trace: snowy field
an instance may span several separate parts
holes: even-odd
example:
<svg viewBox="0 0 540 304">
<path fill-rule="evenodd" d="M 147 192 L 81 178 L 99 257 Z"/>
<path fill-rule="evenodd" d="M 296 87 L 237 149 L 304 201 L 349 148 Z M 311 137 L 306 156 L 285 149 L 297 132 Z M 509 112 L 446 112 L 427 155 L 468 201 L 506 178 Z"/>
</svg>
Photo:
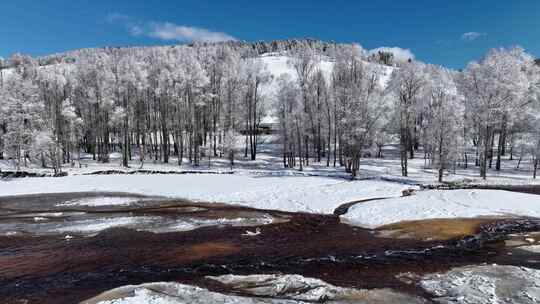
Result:
<svg viewBox="0 0 540 304">
<path fill-rule="evenodd" d="M 411 188 L 411 185 L 379 180 L 358 180 L 352 181 L 340 178 L 300 176 L 264 176 L 241 174 L 194 174 L 172 175 L 142 175 L 82 175 L 62 177 L 30 178 L 15 179 L 0 182 L 0 192 L 2 196 L 30 194 L 97 191 L 102 192 L 120 192 L 188 199 L 193 201 L 226 203 L 261 209 L 268 209 L 293 212 L 302 212 L 330 214 L 339 206 L 348 202 L 376 198 L 390 198 L 383 200 L 376 200 L 353 205 L 346 214 L 341 217 L 343 222 L 364 227 L 373 228 L 402 221 L 442 218 L 505 217 L 540 217 L 540 197 L 536 195 L 517 193 L 499 190 L 428 190 L 418 191 L 412 196 L 400 197 L 403 190 Z M 64 203 L 96 206 L 117 205 L 130 205 L 131 200 L 106 198 Z"/>
<path fill-rule="evenodd" d="M 311 160 L 309 166 L 305 166 L 303 172 L 296 168 L 284 168 L 280 152 L 282 148 L 278 135 L 265 135 L 260 138 L 257 159 L 253 161 L 243 157 L 243 153 L 237 153 L 234 166 L 232 169 L 227 159 L 214 157 L 201 159 L 200 166 L 192 166 L 186 158 L 180 167 L 177 158 L 172 155 L 168 164 L 145 159 L 142 169 L 137 154 L 133 155 L 133 160 L 129 162 L 129 168 L 121 167 L 121 153 L 117 152 L 110 153 L 110 163 L 102 163 L 92 160 L 92 154 L 81 153 L 81 161 L 74 159 L 73 165 L 65 164 L 61 170 L 69 175 L 82 175 L 111 170 L 129 173 L 140 169 L 159 172 L 174 172 L 233 173 L 237 175 L 262 176 L 312 176 L 335 177 L 350 179 L 350 174 L 346 173 L 342 166 L 333 167 L 333 158 L 327 168 L 325 157 L 319 163 Z M 383 179 L 411 185 L 428 184 L 437 184 L 437 172 L 423 159 L 423 155 L 420 150 L 414 159 L 409 159 L 409 177 L 402 177 L 399 157 L 396 145 L 387 145 L 383 150 L 384 158 L 362 158 L 358 179 Z M 470 184 L 509 185 L 540 184 L 540 179 L 532 179 L 532 163 L 527 157 L 522 160 L 518 169 L 518 157 L 511 160 L 507 157 L 502 159 L 501 170 L 488 169 L 488 180 L 482 180 L 471 156 L 467 170 L 461 167 L 445 172 L 444 180 L 450 182 L 462 182 Z M 35 173 L 52 174 L 52 170 L 40 168 L 38 164 L 28 163 L 28 167 L 22 167 L 20 170 Z M 16 167 L 8 160 L 0 160 L 0 171 L 13 171 Z M 237 151 L 243 151 L 244 137 L 239 136 L 237 140 Z"/>
<path fill-rule="evenodd" d="M 396 183 L 380 181 L 350 181 L 339 178 L 321 177 L 288 176 L 274 177 L 220 174 L 188 174 L 184 175 L 84 175 L 52 178 L 54 177 L 13 179 L 9 181 L 0 182 L 0 196 L 30 194 L 90 191 L 109 192 L 121 192 L 182 198 L 198 201 L 231 203 L 255 208 L 297 212 L 331 213 L 342 203 L 357 200 L 401 195 L 401 191 L 409 186 Z M 108 203 L 101 201 L 86 202 L 95 205 Z M 125 204 L 125 200 L 120 200 L 118 204 Z"/>
<path fill-rule="evenodd" d="M 375 201 L 354 206 L 342 219 L 353 224 L 368 227 L 374 227 L 405 220 L 486 216 L 540 216 L 540 199 L 536 196 L 500 191 L 420 191 L 413 197 L 399 198 L 402 190 L 422 184 L 435 184 L 436 172 L 428 166 L 418 153 L 416 158 L 409 161 L 409 177 L 400 177 L 400 164 L 394 146 L 387 146 L 383 151 L 386 158 L 363 158 L 360 170 L 360 178 L 352 181 L 342 167 L 326 167 L 326 162 L 312 163 L 302 171 L 282 167 L 279 139 L 274 135 L 262 137 L 257 161 L 245 160 L 240 154 L 232 171 L 226 159 L 213 158 L 209 162 L 203 159 L 200 167 L 194 167 L 184 163 L 181 167 L 173 157 L 169 164 L 146 161 L 142 169 L 156 171 L 176 172 L 195 171 L 209 174 L 165 174 L 101 175 L 85 175 L 99 171 L 115 170 L 128 172 L 138 169 L 141 165 L 136 161 L 130 162 L 130 168 L 121 168 L 119 153 L 111 153 L 111 163 L 103 164 L 92 160 L 90 155 L 83 155 L 80 166 L 66 166 L 67 177 L 24 178 L 0 180 L 0 196 L 28 194 L 88 191 L 121 192 L 189 199 L 197 201 L 228 203 L 257 208 L 297 212 L 330 213 L 343 203 L 374 198 L 395 197 L 391 200 Z M 477 168 L 471 165 L 468 169 L 457 169 L 455 173 L 446 175 L 445 180 L 475 184 L 538 184 L 530 176 L 530 163 L 525 160 L 521 163 L 520 169 L 516 169 L 517 160 L 504 159 L 501 172 L 490 170 L 488 178 L 485 182 L 478 178 Z M 0 168 L 9 169 L 8 161 L 2 161 Z M 96 201 L 89 204 L 111 204 L 106 201 Z M 118 201 L 114 204 L 130 204 Z M 39 172 L 45 169 L 33 168 Z M 213 174 L 209 173 L 233 173 L 229 174 Z M 240 138 L 237 146 L 242 145 Z"/>
<path fill-rule="evenodd" d="M 371 201 L 355 205 L 350 208 L 348 213 L 342 216 L 342 220 L 348 223 L 364 227 L 373 228 L 402 221 L 445 218 L 470 218 L 487 216 L 496 217 L 513 217 L 517 216 L 530 217 L 540 217 L 540 195 L 526 194 L 497 190 L 425 190 L 411 196 L 387 199 L 380 201 Z"/>
<path fill-rule="evenodd" d="M 297 212 L 323 213 L 330 214 L 340 205 L 348 202 L 376 198 L 394 198 L 388 200 L 374 201 L 353 206 L 341 219 L 352 224 L 367 227 L 374 227 L 406 220 L 487 216 L 540 216 L 540 200 L 538 196 L 491 190 L 420 191 L 413 197 L 400 198 L 402 190 L 422 184 L 435 184 L 436 174 L 420 157 L 409 161 L 410 177 L 400 177 L 400 165 L 393 145 L 384 149 L 385 158 L 366 158 L 362 160 L 359 179 L 352 181 L 343 168 L 326 167 L 326 162 L 312 163 L 302 171 L 282 167 L 278 139 L 274 135 L 263 137 L 259 154 L 256 161 L 244 160 L 241 156 L 231 171 L 227 160 L 217 158 L 208 163 L 204 160 L 198 168 L 185 164 L 179 167 L 173 158 L 169 164 L 145 162 L 143 170 L 174 172 L 196 171 L 208 174 L 166 174 L 86 175 L 98 171 L 115 170 L 129 172 L 138 169 L 140 164 L 133 160 L 130 168 L 121 168 L 118 153 L 111 154 L 111 163 L 102 164 L 92 160 L 90 155 L 83 155 L 81 168 L 68 166 L 63 169 L 69 175 L 65 177 L 23 178 L 5 179 L 0 182 L 0 196 L 45 193 L 75 192 L 84 191 L 121 192 L 189 199 L 196 201 L 229 203 L 255 208 Z M 478 178 L 477 168 L 471 165 L 469 169 L 457 169 L 456 173 L 445 176 L 446 180 L 476 184 L 539 184 L 531 178 L 527 159 L 522 162 L 520 169 L 515 169 L 517 160 L 504 159 L 501 172 L 491 170 L 486 182 Z M 129 204 L 129 201 L 112 201 L 97 200 L 87 204 Z M 10 166 L 5 161 L 0 164 L 4 169 Z M 38 172 L 44 169 L 34 168 Z M 233 173 L 229 174 L 215 174 L 211 173 Z"/>
</svg>

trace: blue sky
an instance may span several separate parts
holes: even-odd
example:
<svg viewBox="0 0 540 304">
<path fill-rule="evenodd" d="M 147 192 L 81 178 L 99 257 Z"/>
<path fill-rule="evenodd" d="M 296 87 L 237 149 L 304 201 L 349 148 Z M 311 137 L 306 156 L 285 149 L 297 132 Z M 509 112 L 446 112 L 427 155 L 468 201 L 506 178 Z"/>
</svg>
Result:
<svg viewBox="0 0 540 304">
<path fill-rule="evenodd" d="M 0 4 L 0 56 L 7 57 L 16 51 L 36 56 L 86 47 L 172 44 L 195 39 L 217 40 L 231 38 L 250 41 L 308 37 L 341 42 L 356 42 L 368 49 L 384 46 L 396 46 L 409 49 L 421 60 L 456 68 L 464 67 L 469 61 L 480 58 L 489 48 L 504 46 L 520 45 L 536 56 L 540 58 L 540 1 L 534 0 L 504 1 L 468 0 L 437 1 L 429 0 L 343 1 L 273 0 L 269 1 L 225 0 L 221 1 L 187 0 L 164 0 L 158 1 L 126 0 L 109 1 L 93 0 L 2 0 Z"/>
</svg>

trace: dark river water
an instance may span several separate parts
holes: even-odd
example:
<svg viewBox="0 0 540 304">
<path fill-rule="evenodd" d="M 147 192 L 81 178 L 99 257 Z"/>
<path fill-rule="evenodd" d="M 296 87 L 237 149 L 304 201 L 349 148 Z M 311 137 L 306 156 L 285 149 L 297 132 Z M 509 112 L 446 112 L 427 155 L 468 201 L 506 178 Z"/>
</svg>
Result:
<svg viewBox="0 0 540 304">
<path fill-rule="evenodd" d="M 522 242 L 520 233 L 540 231 L 540 221 L 536 219 L 460 219 L 443 223 L 446 230 L 469 227 L 471 233 L 449 237 L 415 238 L 397 237 L 384 231 L 359 228 L 340 223 L 338 215 L 321 215 L 260 210 L 217 204 L 196 203 L 187 201 L 113 193 L 70 193 L 7 197 L 0 198 L 0 303 L 76 303 L 104 291 L 123 285 L 162 281 L 173 281 L 195 285 L 218 291 L 222 288 L 203 280 L 206 275 L 280 273 L 297 274 L 320 279 L 337 286 L 361 288 L 390 288 L 403 292 L 428 297 L 417 285 L 414 279 L 404 280 L 399 277 L 406 273 L 423 274 L 444 271 L 457 266 L 485 263 L 495 263 L 540 268 L 537 255 L 514 249 L 507 244 Z M 85 205 L 72 204 L 75 200 L 106 196 L 110 200 L 132 200 L 119 206 Z M 400 230 L 441 225 L 436 220 L 422 225 L 404 225 Z"/>
</svg>

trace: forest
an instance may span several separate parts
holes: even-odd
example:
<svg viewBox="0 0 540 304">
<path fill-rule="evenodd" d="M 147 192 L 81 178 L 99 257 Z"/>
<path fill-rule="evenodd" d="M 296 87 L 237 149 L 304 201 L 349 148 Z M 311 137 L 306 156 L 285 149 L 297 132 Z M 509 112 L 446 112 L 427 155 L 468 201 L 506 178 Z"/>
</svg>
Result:
<svg viewBox="0 0 540 304">
<path fill-rule="evenodd" d="M 502 157 L 532 160 L 532 174 L 535 178 L 540 159 L 540 67 L 534 57 L 521 48 L 493 49 L 482 58 L 457 71 L 405 57 L 390 50 L 368 51 L 356 44 L 338 44 L 306 39 L 260 43 L 230 42 L 151 47 L 85 49 L 38 58 L 17 54 L 0 62 L 0 159 L 9 159 L 17 170 L 32 163 L 61 173 L 62 165 L 76 166 L 81 153 L 89 153 L 96 162 L 108 163 L 110 152 L 121 151 L 123 167 L 129 167 L 131 159 L 137 159 L 143 167 L 145 161 L 199 165 L 204 158 L 225 158 L 233 168 L 238 158 L 256 160 L 261 136 L 261 120 L 266 117 L 274 118 L 279 126 L 275 131 L 279 137 L 284 167 L 302 170 L 312 162 L 342 168 L 354 178 L 359 174 L 361 158 L 384 157 L 381 147 L 391 144 L 398 146 L 402 176 L 408 176 L 408 160 L 417 157 L 424 158 L 438 173 L 441 182 L 445 172 L 475 166 L 483 179 L 489 167 L 500 171 Z M 287 56 L 287 65 L 294 73 L 281 73 L 261 60 L 262 56 Z"/>
</svg>

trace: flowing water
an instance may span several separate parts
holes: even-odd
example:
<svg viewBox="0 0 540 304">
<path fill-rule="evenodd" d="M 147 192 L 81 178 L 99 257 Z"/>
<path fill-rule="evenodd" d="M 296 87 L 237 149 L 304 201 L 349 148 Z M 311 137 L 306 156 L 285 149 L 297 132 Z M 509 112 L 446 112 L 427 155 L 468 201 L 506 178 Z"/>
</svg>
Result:
<svg viewBox="0 0 540 304">
<path fill-rule="evenodd" d="M 76 303 L 116 287 L 132 284 L 167 281 L 196 285 L 216 291 L 228 292 L 224 286 L 210 282 L 204 277 L 228 274 L 242 275 L 279 273 L 296 274 L 320 279 L 337 286 L 367 289 L 384 288 L 430 298 L 417 284 L 419 276 L 460 266 L 485 263 L 493 263 L 540 268 L 540 254 L 518 248 L 525 244 L 534 244 L 540 240 L 540 220 L 491 218 L 417 221 L 392 225 L 374 230 L 355 227 L 340 223 L 338 215 L 321 215 L 260 210 L 220 204 L 196 203 L 188 201 L 114 193 L 69 193 L 10 197 L 0 198 L 0 298 L 3 303 Z"/>
</svg>

